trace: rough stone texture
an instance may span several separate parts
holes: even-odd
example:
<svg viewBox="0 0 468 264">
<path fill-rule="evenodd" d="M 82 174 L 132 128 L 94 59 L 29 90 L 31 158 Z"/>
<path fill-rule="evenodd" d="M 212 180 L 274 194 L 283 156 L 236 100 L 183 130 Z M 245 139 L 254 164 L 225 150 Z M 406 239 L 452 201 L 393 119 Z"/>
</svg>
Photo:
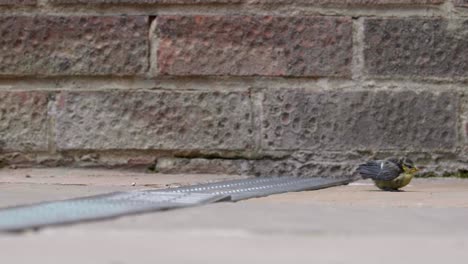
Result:
<svg viewBox="0 0 468 264">
<path fill-rule="evenodd" d="M 51 0 L 52 3 L 63 4 L 136 4 L 134 5 L 143 4 L 141 5 L 150 4 L 225 4 L 240 3 L 244 0 Z"/>
<path fill-rule="evenodd" d="M 356 164 L 332 162 L 318 162 L 309 160 L 303 161 L 292 158 L 277 160 L 266 159 L 258 160 L 234 159 L 208 159 L 198 158 L 194 159 L 180 158 L 166 158 L 158 160 L 156 168 L 157 172 L 168 174 L 198 173 L 221 174 L 246 175 L 262 177 L 273 176 L 315 177 L 351 177 L 355 171 Z"/>
<path fill-rule="evenodd" d="M 244 175 L 250 175 L 251 171 L 251 164 L 248 160 L 238 159 L 215 159 L 193 158 L 194 159 L 186 158 L 161 158 L 157 160 L 155 168 L 156 171 L 160 173 L 171 174 L 192 173 L 211 174 L 221 174 Z"/>
<path fill-rule="evenodd" d="M 148 17 L 138 16 L 68 16 L 64 17 L 56 16 L 7 16 L 0 18 L 0 48 L 0 75 L 129 75 L 146 72 L 148 65 L 147 57 L 148 53 Z"/>
<path fill-rule="evenodd" d="M 57 105 L 57 125 L 56 138 L 59 149 L 159 149 L 247 149 L 253 147 L 253 137 L 251 107 L 248 93 L 228 92 L 166 92 L 162 91 L 154 92 L 62 92 L 59 97 Z"/>
<path fill-rule="evenodd" d="M 32 167 L 38 164 L 36 157 L 36 155 L 29 153 L 21 152 L 9 151 L 3 152 L 5 151 L 0 150 L 0 169 L 8 166 L 12 166 L 12 168 L 28 167 Z"/>
<path fill-rule="evenodd" d="M 349 76 L 352 51 L 352 23 L 349 18 L 341 17 L 289 17 L 255 16 L 159 16 L 157 20 L 156 34 L 159 38 L 158 59 L 158 74 L 181 75 L 236 75 L 247 76 L 258 75 L 281 76 Z"/>
<path fill-rule="evenodd" d="M 31 5 L 35 5 L 37 4 L 37 0 L 0 0 L 0 6 L 14 6 Z"/>
<path fill-rule="evenodd" d="M 288 159 L 286 160 L 262 160 L 254 161 L 251 174 L 259 177 L 266 176 L 283 176 L 306 177 L 319 177 L 342 178 L 349 178 L 353 177 L 356 168 L 356 164 L 340 163 L 332 162 L 334 163 L 325 163 L 310 161 L 303 163 L 293 159 Z"/>
<path fill-rule="evenodd" d="M 464 94 L 462 98 L 462 119 L 462 132 L 464 136 L 464 142 L 467 148 L 466 149 L 466 154 L 468 157 L 468 92 Z"/>
<path fill-rule="evenodd" d="M 466 7 L 468 7 L 468 0 L 454 0 L 454 2 L 455 6 Z"/>
<path fill-rule="evenodd" d="M 294 3 L 308 4 L 325 5 L 331 4 L 334 5 L 370 5 L 368 6 L 375 5 L 410 5 L 433 4 L 440 4 L 444 2 L 444 0 L 300 0 L 298 1 L 294 1 Z M 245 0 L 252 3 L 291 3 L 291 0 Z"/>
<path fill-rule="evenodd" d="M 465 141 L 468 145 L 468 121 L 465 121 Z"/>
<path fill-rule="evenodd" d="M 468 20 L 456 20 L 450 21 L 442 19 L 396 18 L 392 19 L 367 19 L 364 24 L 365 44 L 364 54 L 365 58 L 365 67 L 368 73 L 372 75 L 395 76 L 440 77 L 466 77 L 468 73 L 468 33 Z"/>
<path fill-rule="evenodd" d="M 12 92 L 6 92 L 2 91 L 0 94 L 0 152 L 13 150 L 18 151 L 46 151 L 48 146 L 47 136 L 48 124 L 47 114 L 48 104 L 48 97 L 47 93 L 30 91 Z"/>
<path fill-rule="evenodd" d="M 458 94 L 445 92 L 437 94 L 428 92 L 398 91 L 378 91 L 374 92 L 364 91 L 341 92 L 337 91 L 310 92 L 298 90 L 283 89 L 265 92 L 263 101 L 262 140 L 262 146 L 267 149 L 302 149 L 335 150 L 369 149 L 380 150 L 390 149 L 409 150 L 425 150 L 452 149 L 457 145 Z"/>
<path fill-rule="evenodd" d="M 282 3 L 291 3 L 291 0 L 51 0 L 52 3 L 65 4 L 142 4 L 226 4 L 243 3 L 260 4 L 265 3 L 269 4 Z M 409 5 L 432 4 L 440 4 L 444 2 L 444 0 L 297 0 L 293 3 L 298 4 L 327 5 L 329 4 L 336 5 Z"/>
</svg>

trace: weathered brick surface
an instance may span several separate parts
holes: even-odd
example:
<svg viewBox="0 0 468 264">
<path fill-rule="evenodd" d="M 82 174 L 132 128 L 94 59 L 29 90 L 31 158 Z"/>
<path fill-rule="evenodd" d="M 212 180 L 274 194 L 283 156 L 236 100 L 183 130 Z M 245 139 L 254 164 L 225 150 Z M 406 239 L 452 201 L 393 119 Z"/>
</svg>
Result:
<svg viewBox="0 0 468 264">
<path fill-rule="evenodd" d="M 466 150 L 467 150 L 466 154 L 468 157 L 468 93 L 465 93 L 462 100 L 462 108 L 461 106 L 462 116 L 462 132 L 464 136 L 464 142 L 466 146 Z"/>
<path fill-rule="evenodd" d="M 156 33 L 159 37 L 158 60 L 158 70 L 160 74 L 181 75 L 236 75 L 247 76 L 258 75 L 281 76 L 349 76 L 352 51 L 352 23 L 349 18 L 325 17 L 283 17 L 261 16 L 159 16 L 157 20 Z"/>
<path fill-rule="evenodd" d="M 5 16 L 0 18 L 0 48 L 0 75 L 130 75 L 144 72 L 148 65 L 147 57 L 148 51 L 148 22 L 146 17 L 120 16 L 68 16 L 64 17 L 56 16 Z"/>
<path fill-rule="evenodd" d="M 168 174 L 198 173 L 209 174 L 223 174 L 246 175 L 250 174 L 251 170 L 251 165 L 250 161 L 243 159 L 214 159 L 192 158 L 159 158 L 156 163 L 155 170 L 161 173 Z"/>
<path fill-rule="evenodd" d="M 163 158 L 157 160 L 156 167 L 156 171 L 167 174 L 200 173 L 207 174 L 230 174 L 239 175 L 264 176 L 269 177 L 276 176 L 315 177 L 319 176 L 340 178 L 341 177 L 348 177 L 352 175 L 356 168 L 357 163 L 335 162 L 317 162 L 312 160 L 300 161 L 293 158 L 288 158 L 280 160 L 264 159 L 258 160 L 236 159 L 209 159 L 197 158 L 193 159 L 181 158 Z"/>
<path fill-rule="evenodd" d="M 454 0 L 454 2 L 455 6 L 466 7 L 468 6 L 468 0 Z"/>
<path fill-rule="evenodd" d="M 365 66 L 368 73 L 372 75 L 391 76 L 441 77 L 468 77 L 468 71 L 468 31 L 468 20 L 455 20 L 450 22 L 443 19 L 393 18 L 395 19 L 369 19 L 365 21 Z"/>
<path fill-rule="evenodd" d="M 47 93 L 26 91 L 16 92 L 8 92 L 2 91 L 0 94 L 0 152 L 12 150 L 17 151 L 46 151 L 48 146 L 47 134 L 48 128 L 47 112 L 48 98 Z"/>
<path fill-rule="evenodd" d="M 465 127 L 464 125 L 465 131 L 465 144 L 468 144 L 468 121 L 465 121 Z"/>
<path fill-rule="evenodd" d="M 52 3 L 65 4 L 120 4 L 124 3 L 137 4 L 214 4 L 224 4 L 243 3 L 260 4 L 291 3 L 291 0 L 51 0 Z M 293 3 L 319 5 L 361 5 L 409 5 L 432 4 L 440 4 L 444 2 L 444 0 L 297 0 Z"/>
<path fill-rule="evenodd" d="M 284 89 L 267 92 L 263 100 L 262 144 L 265 149 L 306 149 L 329 150 L 369 149 L 382 150 L 388 149 L 405 150 L 422 150 L 451 149 L 457 145 L 457 124 L 459 101 L 457 94 L 445 92 L 438 94 L 426 92 L 417 93 L 410 91 L 383 91 L 369 92 L 365 91 L 343 92 L 336 91 L 310 92 Z"/>
<path fill-rule="evenodd" d="M 444 2 L 444 0 L 300 0 L 298 1 L 294 1 L 294 3 L 310 4 L 325 5 L 331 4 L 336 5 L 370 5 L 368 6 L 377 5 L 409 5 L 432 4 L 440 4 Z M 291 3 L 291 0 L 245 0 L 252 3 Z"/>
<path fill-rule="evenodd" d="M 322 177 L 339 178 L 350 177 L 356 169 L 356 163 L 340 163 L 334 162 L 330 163 L 314 162 L 316 161 L 299 162 L 293 159 L 279 160 L 270 160 L 266 159 L 264 160 L 252 161 L 252 170 L 251 175 L 260 176 L 265 176 L 269 177 L 274 176 L 284 176 L 307 177 Z"/>
<path fill-rule="evenodd" d="M 244 0 L 51 0 L 52 3 L 63 4 L 132 4 L 137 5 L 142 4 L 140 5 L 153 4 L 214 4 L 225 4 L 240 3 Z"/>
<path fill-rule="evenodd" d="M 59 96 L 57 109 L 58 113 L 56 130 L 58 149 L 240 149 L 251 148 L 253 144 L 252 118 L 248 93 L 225 92 L 107 92 L 64 92 Z"/>
<path fill-rule="evenodd" d="M 0 6 L 14 6 L 31 5 L 35 5 L 37 4 L 37 0 L 0 0 Z"/>
</svg>

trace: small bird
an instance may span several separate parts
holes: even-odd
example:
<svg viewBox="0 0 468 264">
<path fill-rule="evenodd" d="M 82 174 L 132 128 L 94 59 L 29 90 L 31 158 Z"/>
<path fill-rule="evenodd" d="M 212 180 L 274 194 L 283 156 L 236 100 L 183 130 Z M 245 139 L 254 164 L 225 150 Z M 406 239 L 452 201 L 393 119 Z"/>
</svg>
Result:
<svg viewBox="0 0 468 264">
<path fill-rule="evenodd" d="M 386 191 L 396 191 L 401 188 L 409 184 L 415 174 L 419 169 L 415 166 L 413 161 L 405 157 L 399 158 L 389 158 L 385 160 L 372 160 L 360 165 L 357 170 L 359 172 L 363 179 L 371 178 L 379 189 Z"/>
</svg>

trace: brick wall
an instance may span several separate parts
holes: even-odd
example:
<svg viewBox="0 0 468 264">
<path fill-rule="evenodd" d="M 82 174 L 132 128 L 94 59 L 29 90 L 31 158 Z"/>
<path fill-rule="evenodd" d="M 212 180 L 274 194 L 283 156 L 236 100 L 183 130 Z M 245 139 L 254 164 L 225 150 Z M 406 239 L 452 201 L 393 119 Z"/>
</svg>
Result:
<svg viewBox="0 0 468 264">
<path fill-rule="evenodd" d="M 257 175 L 319 175 L 338 176 L 350 173 L 358 162 L 371 158 L 380 158 L 392 155 L 408 155 L 429 169 L 439 171 L 468 168 L 468 1 L 458 0 L 142 0 L 0 0 L 0 166 L 154 166 L 157 170 L 169 173 L 189 172 L 234 173 Z"/>
</svg>

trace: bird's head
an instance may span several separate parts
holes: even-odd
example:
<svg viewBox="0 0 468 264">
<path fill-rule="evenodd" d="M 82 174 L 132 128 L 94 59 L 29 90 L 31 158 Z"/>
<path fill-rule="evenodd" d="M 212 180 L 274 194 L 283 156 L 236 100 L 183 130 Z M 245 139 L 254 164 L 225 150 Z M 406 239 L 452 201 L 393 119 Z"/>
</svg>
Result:
<svg viewBox="0 0 468 264">
<path fill-rule="evenodd" d="M 413 174 L 419 171 L 419 167 L 418 169 L 414 164 L 414 163 L 411 159 L 404 157 L 400 157 L 398 161 L 399 165 L 403 168 L 404 172 L 407 173 Z"/>
</svg>

